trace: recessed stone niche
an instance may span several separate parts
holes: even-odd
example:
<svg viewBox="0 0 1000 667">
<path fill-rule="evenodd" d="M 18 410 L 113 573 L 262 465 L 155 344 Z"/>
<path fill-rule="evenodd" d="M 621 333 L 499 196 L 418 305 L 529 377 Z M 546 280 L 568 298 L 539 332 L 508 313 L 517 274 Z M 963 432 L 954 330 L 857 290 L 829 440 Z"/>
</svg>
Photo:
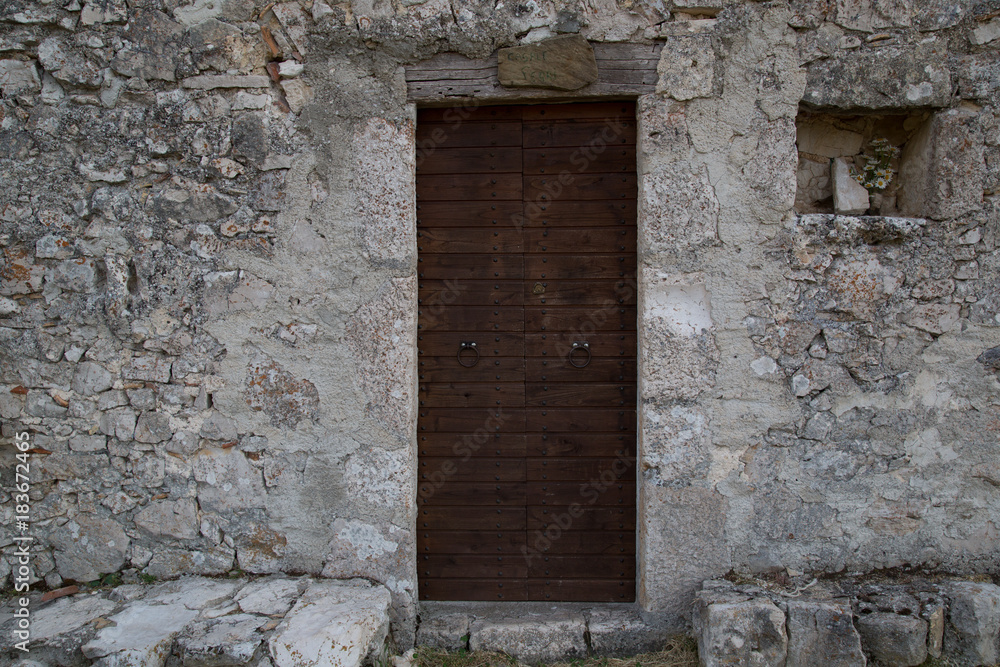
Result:
<svg viewBox="0 0 1000 667">
<path fill-rule="evenodd" d="M 903 215 L 899 198 L 905 179 L 900 176 L 900 163 L 908 142 L 927 124 L 931 112 L 922 112 L 899 114 L 862 114 L 846 115 L 801 111 L 797 118 L 797 144 L 799 160 L 798 164 L 795 209 L 799 214 L 849 212 L 853 214 L 883 215 L 888 216 Z M 856 180 L 848 184 L 850 169 L 861 170 L 867 157 L 874 156 L 872 140 L 885 139 L 900 152 L 890 163 L 891 179 L 883 190 L 871 189 L 865 209 L 865 189 Z M 838 207 L 835 207 L 834 189 L 838 190 Z M 835 188 L 835 176 L 840 173 L 839 186 Z"/>
</svg>

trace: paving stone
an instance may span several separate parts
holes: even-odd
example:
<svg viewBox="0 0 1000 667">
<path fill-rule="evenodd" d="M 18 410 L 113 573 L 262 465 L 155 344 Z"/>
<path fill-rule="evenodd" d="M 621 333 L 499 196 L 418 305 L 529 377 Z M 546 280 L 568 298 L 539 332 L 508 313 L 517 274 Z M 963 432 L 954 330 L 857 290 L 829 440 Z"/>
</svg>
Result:
<svg viewBox="0 0 1000 667">
<path fill-rule="evenodd" d="M 284 578 L 269 578 L 252 582 L 243 588 L 234 598 L 243 612 L 272 616 L 283 615 L 292 607 L 305 585 L 306 581 Z"/>
<path fill-rule="evenodd" d="M 267 644 L 274 667 L 359 667 L 369 654 L 380 649 L 388 633 L 388 612 L 391 596 L 383 587 L 356 580 L 352 581 L 314 581 L 276 629 Z"/>
</svg>

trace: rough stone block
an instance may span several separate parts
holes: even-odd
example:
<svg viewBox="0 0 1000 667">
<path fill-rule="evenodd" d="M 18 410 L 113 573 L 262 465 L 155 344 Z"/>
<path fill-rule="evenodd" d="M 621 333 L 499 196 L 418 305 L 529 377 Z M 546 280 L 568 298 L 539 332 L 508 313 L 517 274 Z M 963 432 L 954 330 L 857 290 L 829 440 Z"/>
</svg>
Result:
<svg viewBox="0 0 1000 667">
<path fill-rule="evenodd" d="M 950 330 L 959 321 L 960 311 L 960 304 L 934 304 L 916 306 L 905 318 L 906 323 L 916 328 L 938 335 Z"/>
<path fill-rule="evenodd" d="M 137 419 L 134 435 L 136 441 L 149 444 L 159 443 L 168 440 L 172 437 L 173 433 L 170 426 L 170 419 L 168 414 L 157 412 L 144 412 Z"/>
<path fill-rule="evenodd" d="M 710 602 L 710 597 L 699 594 L 695 603 L 693 622 L 701 664 L 705 667 L 719 667 L 736 664 L 760 667 L 781 667 L 785 665 L 788 643 L 785 627 L 785 615 L 769 600 L 761 599 L 732 602 Z"/>
<path fill-rule="evenodd" d="M 193 499 L 181 499 L 174 501 L 164 500 L 152 502 L 135 515 L 134 520 L 137 526 L 145 530 L 153 536 L 167 536 L 179 539 L 192 539 L 198 536 L 198 526 L 197 509 Z"/>
<path fill-rule="evenodd" d="M 712 489 L 698 487 L 670 488 L 649 485 L 644 487 L 640 497 L 642 505 L 639 516 L 645 518 L 638 528 L 642 535 L 640 561 L 646 564 L 645 580 L 640 587 L 640 603 L 648 610 L 683 615 L 689 613 L 691 600 L 700 583 L 707 578 L 720 576 L 731 568 L 728 549 L 713 537 L 725 531 L 726 500 Z"/>
<path fill-rule="evenodd" d="M 513 656 L 522 662 L 532 663 L 545 662 L 563 662 L 573 658 L 587 657 L 587 648 L 585 640 L 586 623 L 582 614 L 568 611 L 557 611 L 548 613 L 531 613 L 505 618 L 476 620 L 471 624 L 469 645 L 472 651 L 501 651 Z"/>
<path fill-rule="evenodd" d="M 852 215 L 860 215 L 866 212 L 870 204 L 868 190 L 855 180 L 850 171 L 849 165 L 841 158 L 833 160 L 831 168 L 831 180 L 834 203 L 834 209 L 837 214 Z"/>
<path fill-rule="evenodd" d="M 0 89 L 5 97 L 24 92 L 34 92 L 40 90 L 41 85 L 35 61 L 5 60 L 0 60 Z"/>
<path fill-rule="evenodd" d="M 369 654 L 380 649 L 388 633 L 388 613 L 391 597 L 385 588 L 360 581 L 314 581 L 277 628 L 268 642 L 270 656 L 276 667 L 359 667 Z"/>
<path fill-rule="evenodd" d="M 714 87 L 714 71 L 716 58 L 710 35 L 694 35 L 670 38 L 664 45 L 657 68 L 659 77 L 656 87 L 656 93 L 668 95 L 676 100 L 683 101 L 711 95 Z"/>
<path fill-rule="evenodd" d="M 928 107 L 946 107 L 951 101 L 951 76 L 940 56 L 934 57 L 928 49 L 908 49 L 885 47 L 878 50 L 839 54 L 837 58 L 824 59 L 810 64 L 802 102 L 814 108 L 885 110 Z"/>
<path fill-rule="evenodd" d="M 145 568 L 146 574 L 162 579 L 166 579 L 193 574 L 212 576 L 223 575 L 233 568 L 234 554 L 232 550 L 223 546 L 188 550 L 168 547 L 160 545 Z"/>
<path fill-rule="evenodd" d="M 169 359 L 159 357 L 151 355 L 135 357 L 125 371 L 125 378 L 127 379 L 165 383 L 169 382 L 171 363 Z"/>
<path fill-rule="evenodd" d="M 853 624 L 853 613 L 849 602 L 827 602 L 793 601 L 788 603 L 788 654 L 787 667 L 808 667 L 821 664 L 830 667 L 865 667 L 866 660 L 862 650 L 860 637 Z"/>
<path fill-rule="evenodd" d="M 102 366 L 94 362 L 82 362 L 76 366 L 71 386 L 72 390 L 84 396 L 92 396 L 111 388 L 113 381 L 113 375 Z"/>
<path fill-rule="evenodd" d="M 251 466 L 242 452 L 235 449 L 205 449 L 198 452 L 191 462 L 195 480 L 199 482 L 198 500 L 204 510 L 211 511 L 237 510 L 252 507 L 263 507 L 266 496 L 261 472 Z"/>
<path fill-rule="evenodd" d="M 900 157 L 898 203 L 901 214 L 912 216 L 925 216 L 939 220 L 953 218 L 982 208 L 985 167 L 982 130 L 974 112 L 966 109 L 953 109 L 933 115 L 908 141 Z"/>
<path fill-rule="evenodd" d="M 944 640 L 944 655 L 971 665 L 992 665 L 1000 661 L 1000 587 L 992 584 L 968 582 L 954 582 L 947 587 L 945 592 L 950 601 L 949 611 Z"/>
<path fill-rule="evenodd" d="M 49 539 L 55 550 L 55 560 L 59 574 L 63 579 L 84 582 L 92 581 L 107 573 L 115 572 L 121 568 L 124 563 L 130 540 L 118 522 L 98 515 L 81 513 L 71 520 L 54 531 Z"/>
<path fill-rule="evenodd" d="M 926 621 L 917 617 L 900 615 L 892 613 L 875 612 L 860 616 L 856 625 L 863 644 L 868 654 L 883 664 L 893 667 L 914 667 L 924 662 L 928 655 L 927 633 L 928 625 Z"/>
</svg>

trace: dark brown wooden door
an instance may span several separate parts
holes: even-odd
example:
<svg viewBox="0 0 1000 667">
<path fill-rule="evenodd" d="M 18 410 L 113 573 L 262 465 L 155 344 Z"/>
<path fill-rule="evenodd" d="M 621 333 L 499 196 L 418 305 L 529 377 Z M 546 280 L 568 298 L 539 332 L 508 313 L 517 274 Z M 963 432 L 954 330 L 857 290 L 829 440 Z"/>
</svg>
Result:
<svg viewBox="0 0 1000 667">
<path fill-rule="evenodd" d="M 635 106 L 631 102 L 420 110 L 417 129 L 417 204 L 419 301 L 418 540 L 419 597 L 423 600 L 528 600 L 630 602 L 635 598 L 636 246 Z"/>
</svg>

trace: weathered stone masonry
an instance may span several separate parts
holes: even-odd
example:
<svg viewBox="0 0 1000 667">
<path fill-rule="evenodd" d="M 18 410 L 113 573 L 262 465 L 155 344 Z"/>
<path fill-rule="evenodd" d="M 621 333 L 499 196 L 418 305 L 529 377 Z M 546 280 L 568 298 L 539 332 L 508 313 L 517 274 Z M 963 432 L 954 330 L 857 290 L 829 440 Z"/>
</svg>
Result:
<svg viewBox="0 0 1000 667">
<path fill-rule="evenodd" d="M 959 573 L 1000 574 L 1000 389 L 996 348 L 1000 344 L 1000 5 L 995 2 L 883 0 L 553 2 L 257 2 L 253 0 L 7 0 L 0 11 L 0 414 L 5 444 L 17 429 L 33 432 L 33 572 L 50 587 L 121 571 L 170 578 L 184 573 L 279 572 L 369 578 L 390 589 L 396 642 L 412 643 L 416 613 L 414 564 L 416 299 L 413 177 L 415 104 L 408 100 L 403 68 L 449 50 L 481 59 L 501 47 L 577 31 L 593 42 L 663 42 L 656 92 L 639 98 L 640 306 L 640 605 L 680 622 L 702 580 L 734 571 L 838 572 L 910 565 Z M 827 163 L 857 157 L 879 135 L 902 147 L 890 193 L 878 200 L 878 216 L 834 216 Z M 0 548 L 13 553 L 10 490 L 5 480 Z M 4 444 L 5 471 L 16 450 Z"/>
</svg>

